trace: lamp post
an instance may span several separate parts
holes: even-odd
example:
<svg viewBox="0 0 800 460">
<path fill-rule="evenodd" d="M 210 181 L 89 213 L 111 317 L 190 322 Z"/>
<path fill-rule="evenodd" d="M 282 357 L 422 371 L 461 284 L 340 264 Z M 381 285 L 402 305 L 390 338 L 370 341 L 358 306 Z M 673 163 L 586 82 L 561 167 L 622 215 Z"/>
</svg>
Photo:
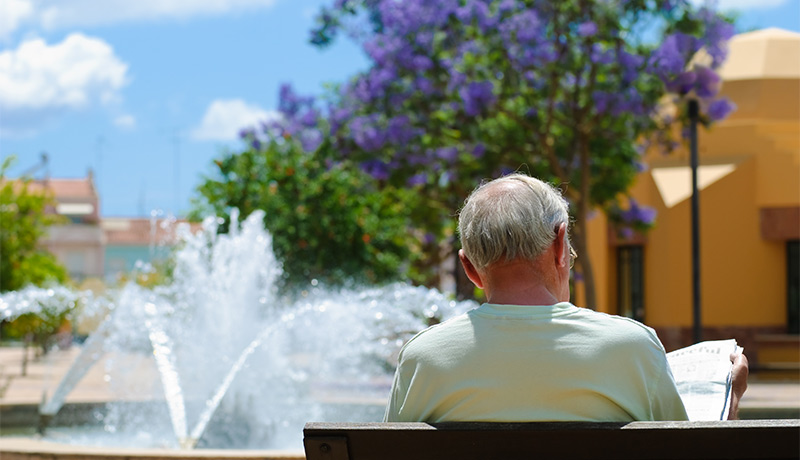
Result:
<svg viewBox="0 0 800 460">
<path fill-rule="evenodd" d="M 693 323 L 693 339 L 695 343 L 702 341 L 701 305 L 700 266 L 699 204 L 699 198 L 697 181 L 698 167 L 698 134 L 697 129 L 699 114 L 699 105 L 697 100 L 693 98 L 688 101 L 688 111 L 690 123 L 690 165 L 692 173 L 691 219 L 692 261 Z"/>
</svg>

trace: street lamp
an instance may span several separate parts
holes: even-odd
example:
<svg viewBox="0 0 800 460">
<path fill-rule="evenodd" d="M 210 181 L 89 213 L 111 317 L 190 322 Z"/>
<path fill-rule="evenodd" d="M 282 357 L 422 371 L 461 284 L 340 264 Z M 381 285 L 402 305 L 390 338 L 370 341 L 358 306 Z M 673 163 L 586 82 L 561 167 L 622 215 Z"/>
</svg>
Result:
<svg viewBox="0 0 800 460">
<path fill-rule="evenodd" d="M 688 110 L 690 125 L 690 163 L 692 174 L 691 221 L 692 259 L 693 301 L 693 338 L 695 343 L 702 341 L 701 304 L 700 277 L 700 251 L 699 218 L 699 198 L 697 181 L 698 165 L 698 133 L 697 128 L 699 116 L 699 105 L 697 100 L 693 98 L 688 101 Z"/>
</svg>

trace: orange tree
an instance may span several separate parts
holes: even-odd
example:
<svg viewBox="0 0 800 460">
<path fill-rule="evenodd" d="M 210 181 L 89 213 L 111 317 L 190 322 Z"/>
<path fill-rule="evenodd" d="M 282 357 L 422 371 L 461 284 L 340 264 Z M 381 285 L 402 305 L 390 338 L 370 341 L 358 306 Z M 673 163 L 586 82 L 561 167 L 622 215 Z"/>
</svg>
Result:
<svg viewBox="0 0 800 460">
<path fill-rule="evenodd" d="M 211 214 L 226 218 L 219 231 L 226 232 L 232 208 L 238 209 L 242 219 L 258 208 L 265 211 L 264 226 L 271 233 L 275 255 L 283 264 L 285 288 L 305 287 L 312 279 L 332 286 L 352 282 L 383 283 L 415 275 L 411 272 L 418 240 L 408 226 L 416 198 L 409 190 L 390 187 L 381 189 L 363 172 L 331 161 L 331 144 L 315 136 L 310 145 L 308 140 L 287 135 L 263 140 L 253 131 L 244 131 L 241 136 L 247 145 L 241 151 L 224 154 L 214 162 L 213 173 L 207 176 L 197 189 L 198 195 L 193 201 L 192 217 L 196 219 Z"/>
</svg>

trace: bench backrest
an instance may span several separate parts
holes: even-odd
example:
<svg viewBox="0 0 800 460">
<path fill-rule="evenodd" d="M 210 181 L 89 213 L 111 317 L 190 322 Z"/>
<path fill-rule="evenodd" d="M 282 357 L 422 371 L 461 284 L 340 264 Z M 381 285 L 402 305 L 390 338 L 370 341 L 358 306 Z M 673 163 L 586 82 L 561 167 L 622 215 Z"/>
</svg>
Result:
<svg viewBox="0 0 800 460">
<path fill-rule="evenodd" d="M 629 423 L 607 422 L 599 423 L 575 422 L 491 423 L 466 422 L 433 424 L 421 423 L 307 423 L 304 430 L 304 443 L 307 460 L 361 460 L 528 459 L 590 459 L 594 460 L 657 459 L 800 459 L 800 420 L 739 420 L 714 422 L 633 422 Z"/>
</svg>

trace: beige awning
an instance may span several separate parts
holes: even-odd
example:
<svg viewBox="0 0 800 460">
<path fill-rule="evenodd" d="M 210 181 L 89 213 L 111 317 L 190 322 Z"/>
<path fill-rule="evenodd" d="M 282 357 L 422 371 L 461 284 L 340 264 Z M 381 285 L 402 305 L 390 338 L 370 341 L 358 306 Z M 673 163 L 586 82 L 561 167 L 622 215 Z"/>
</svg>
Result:
<svg viewBox="0 0 800 460">
<path fill-rule="evenodd" d="M 651 174 L 665 205 L 670 208 L 687 199 L 691 196 L 692 190 L 691 178 L 692 178 L 691 168 L 687 166 L 671 167 L 652 168 Z M 718 165 L 698 166 L 698 189 L 702 190 L 734 171 L 737 166 L 734 164 L 722 164 Z"/>
</svg>

